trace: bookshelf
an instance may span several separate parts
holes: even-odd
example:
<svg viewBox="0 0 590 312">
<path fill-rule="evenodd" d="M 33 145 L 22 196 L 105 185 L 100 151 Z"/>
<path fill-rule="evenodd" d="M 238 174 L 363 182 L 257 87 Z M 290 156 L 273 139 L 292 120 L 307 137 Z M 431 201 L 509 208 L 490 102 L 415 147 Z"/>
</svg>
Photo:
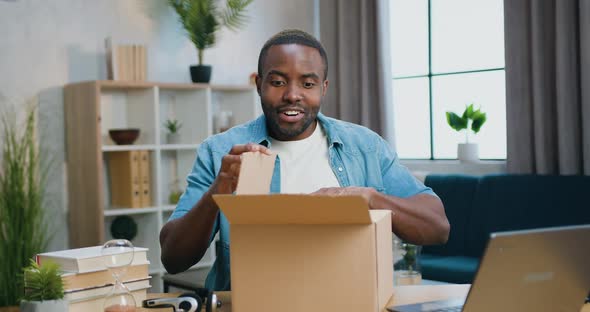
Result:
<svg viewBox="0 0 590 312">
<path fill-rule="evenodd" d="M 186 188 L 186 176 L 192 167 L 198 145 L 215 131 L 214 117 L 221 112 L 230 112 L 236 125 L 256 118 L 261 112 L 255 86 L 219 86 L 204 84 L 186 84 L 109 81 L 82 82 L 66 85 L 64 91 L 68 193 L 70 248 L 100 245 L 111 238 L 110 225 L 117 216 L 126 215 L 132 217 L 138 226 L 138 235 L 131 241 L 137 246 L 150 248 L 148 254 L 152 291 L 162 292 L 161 276 L 166 272 L 160 260 L 159 231 L 173 211 L 174 205 L 169 202 L 169 194 L 174 188 Z M 148 150 L 150 162 L 149 166 L 151 195 L 150 206 L 141 208 L 115 207 L 111 206 L 111 187 L 108 161 L 110 153 Z M 140 137 L 131 145 L 116 145 L 109 137 L 108 130 L 115 128 L 140 128 Z M 179 143 L 166 144 L 166 131 L 162 124 L 169 118 L 178 119 L 182 124 Z M 211 247 L 195 268 L 211 266 L 215 258 L 215 249 Z"/>
</svg>

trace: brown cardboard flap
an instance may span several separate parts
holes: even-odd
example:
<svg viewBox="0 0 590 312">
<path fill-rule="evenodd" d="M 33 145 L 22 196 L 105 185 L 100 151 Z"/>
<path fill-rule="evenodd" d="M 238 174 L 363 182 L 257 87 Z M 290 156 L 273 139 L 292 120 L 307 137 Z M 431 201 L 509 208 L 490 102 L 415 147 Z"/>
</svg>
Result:
<svg viewBox="0 0 590 312">
<path fill-rule="evenodd" d="M 367 203 L 361 196 L 331 196 L 309 195 L 277 194 L 271 195 L 213 195 L 214 199 L 231 224 L 371 224 L 372 222 Z"/>
<path fill-rule="evenodd" d="M 389 210 L 382 209 L 379 209 L 375 210 L 370 210 L 370 216 L 373 223 L 375 223 L 387 216 L 388 217 L 392 216 L 391 215 L 391 211 Z"/>
<path fill-rule="evenodd" d="M 259 152 L 246 152 L 241 155 L 241 163 L 238 183 L 236 189 L 236 194 L 268 194 L 270 190 L 270 186 L 274 168 L 276 156 L 276 154 L 270 155 L 266 155 Z"/>
</svg>

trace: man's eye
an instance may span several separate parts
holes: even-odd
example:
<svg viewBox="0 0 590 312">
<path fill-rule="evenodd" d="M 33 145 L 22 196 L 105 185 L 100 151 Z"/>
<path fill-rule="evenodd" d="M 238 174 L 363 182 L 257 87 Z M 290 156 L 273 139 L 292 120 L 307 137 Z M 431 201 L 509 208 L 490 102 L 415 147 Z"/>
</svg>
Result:
<svg viewBox="0 0 590 312">
<path fill-rule="evenodd" d="M 315 83 L 311 82 L 304 82 L 303 86 L 305 87 L 303 88 L 313 88 L 315 85 Z"/>
<path fill-rule="evenodd" d="M 285 83 L 284 81 L 276 80 L 272 80 L 271 83 L 272 86 L 279 87 L 284 85 Z"/>
</svg>

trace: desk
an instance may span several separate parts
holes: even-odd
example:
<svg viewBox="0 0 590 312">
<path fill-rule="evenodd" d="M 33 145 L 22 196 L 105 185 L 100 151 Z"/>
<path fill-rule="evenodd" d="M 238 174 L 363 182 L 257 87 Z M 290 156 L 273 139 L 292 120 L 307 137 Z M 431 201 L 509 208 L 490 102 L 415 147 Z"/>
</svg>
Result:
<svg viewBox="0 0 590 312">
<path fill-rule="evenodd" d="M 447 285 L 423 285 L 399 286 L 394 289 L 394 294 L 388 305 L 389 306 L 394 304 L 399 305 L 416 303 L 436 300 L 454 298 L 467 296 L 470 286 L 469 284 L 449 284 Z M 219 312 L 227 312 L 231 311 L 230 292 L 216 292 L 219 299 L 223 304 Z M 178 294 L 148 294 L 148 298 L 171 297 L 178 296 Z M 143 312 L 168 312 L 172 310 L 168 308 L 169 309 L 139 309 Z M 586 304 L 580 312 L 590 312 L 590 304 Z"/>
<path fill-rule="evenodd" d="M 446 285 L 411 285 L 394 287 L 394 292 L 393 296 L 387 305 L 387 306 L 396 305 L 410 304 L 438 300 L 450 299 L 451 298 L 466 297 L 471 285 L 469 284 L 448 284 Z"/>
</svg>

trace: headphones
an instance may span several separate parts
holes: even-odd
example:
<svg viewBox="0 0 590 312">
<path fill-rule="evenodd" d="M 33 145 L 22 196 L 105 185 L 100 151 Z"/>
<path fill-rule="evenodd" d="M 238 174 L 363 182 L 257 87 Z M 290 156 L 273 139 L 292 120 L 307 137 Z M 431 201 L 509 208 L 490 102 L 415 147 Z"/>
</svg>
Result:
<svg viewBox="0 0 590 312">
<path fill-rule="evenodd" d="M 173 311 L 196 312 L 216 312 L 219 307 L 221 307 L 221 302 L 217 300 L 217 296 L 211 290 L 203 288 L 198 288 L 195 293 L 184 293 L 175 298 L 163 298 L 147 299 L 142 301 L 142 307 L 147 308 L 167 308 L 172 307 Z M 201 310 L 205 305 L 205 311 Z"/>
</svg>

